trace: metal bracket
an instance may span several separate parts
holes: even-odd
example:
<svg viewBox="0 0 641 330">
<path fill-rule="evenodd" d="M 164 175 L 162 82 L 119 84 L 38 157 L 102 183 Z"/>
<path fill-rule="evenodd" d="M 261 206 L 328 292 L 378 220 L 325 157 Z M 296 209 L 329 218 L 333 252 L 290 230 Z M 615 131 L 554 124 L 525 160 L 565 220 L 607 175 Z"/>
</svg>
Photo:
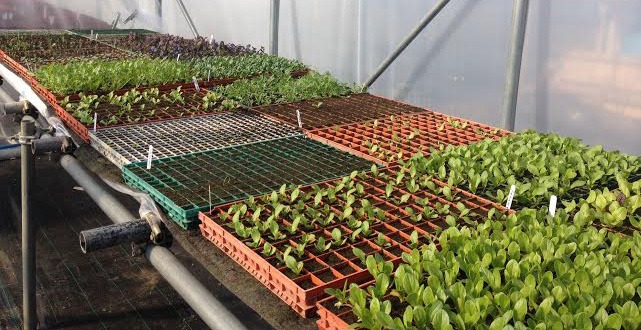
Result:
<svg viewBox="0 0 641 330">
<path fill-rule="evenodd" d="M 167 230 L 165 226 L 160 217 L 152 212 L 148 212 L 150 213 L 145 214 L 144 218 L 150 226 L 151 230 L 150 241 L 157 245 L 164 245 L 171 244 L 172 240 L 172 236 L 167 234 Z"/>
<path fill-rule="evenodd" d="M 33 135 L 24 136 L 20 134 L 19 136 L 18 134 L 18 143 L 22 145 L 32 145 L 33 141 L 34 139 L 35 141 L 36 137 L 37 136 Z"/>
</svg>

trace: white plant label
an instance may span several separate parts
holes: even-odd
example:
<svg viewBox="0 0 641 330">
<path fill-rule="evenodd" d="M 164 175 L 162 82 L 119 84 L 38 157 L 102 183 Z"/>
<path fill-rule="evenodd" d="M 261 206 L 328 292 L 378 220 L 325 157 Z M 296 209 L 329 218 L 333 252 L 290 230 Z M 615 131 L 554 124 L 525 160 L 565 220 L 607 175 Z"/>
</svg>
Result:
<svg viewBox="0 0 641 330">
<path fill-rule="evenodd" d="M 213 41 L 213 35 L 214 34 L 210 35 L 209 40 L 210 45 Z"/>
<path fill-rule="evenodd" d="M 94 34 L 94 30 L 90 30 L 91 35 L 90 33 L 91 38 L 93 38 Z"/>
<path fill-rule="evenodd" d="M 200 92 L 200 88 L 197 80 L 195 76 L 192 77 L 192 78 L 195 88 L 197 92 Z"/>
<path fill-rule="evenodd" d="M 301 130 L 302 128 L 302 122 L 300 112 L 298 109 L 296 110 L 298 125 Z"/>
<path fill-rule="evenodd" d="M 181 54 L 178 54 L 177 57 L 176 61 L 177 59 L 177 63 L 178 62 L 180 58 Z"/>
<path fill-rule="evenodd" d="M 553 195 L 552 195 L 550 199 L 549 209 L 549 213 L 551 216 L 555 216 L 556 207 L 557 203 L 557 196 Z"/>
<path fill-rule="evenodd" d="M 208 81 L 212 80 L 211 79 L 211 70 L 208 70 L 207 82 Z"/>
<path fill-rule="evenodd" d="M 97 114 L 95 111 L 93 121 L 93 132 L 96 132 L 97 128 Z"/>
<path fill-rule="evenodd" d="M 151 168 L 152 163 L 153 149 L 152 145 L 149 145 L 148 155 L 147 162 L 147 170 L 150 170 Z"/>
<path fill-rule="evenodd" d="M 98 40 L 98 35 L 100 34 L 96 33 L 95 38 L 95 40 Z"/>
<path fill-rule="evenodd" d="M 506 207 L 507 209 L 511 209 L 511 207 L 515 193 L 515 189 L 516 189 L 515 185 L 511 185 L 509 193 L 507 198 Z"/>
</svg>

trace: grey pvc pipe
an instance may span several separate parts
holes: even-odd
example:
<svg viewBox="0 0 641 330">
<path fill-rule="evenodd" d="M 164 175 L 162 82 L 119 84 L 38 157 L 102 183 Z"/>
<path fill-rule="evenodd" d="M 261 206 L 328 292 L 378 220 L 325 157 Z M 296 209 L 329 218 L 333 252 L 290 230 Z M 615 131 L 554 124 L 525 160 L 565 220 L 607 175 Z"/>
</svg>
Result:
<svg viewBox="0 0 641 330">
<path fill-rule="evenodd" d="M 32 183 L 32 179 L 34 170 L 34 158 L 29 143 L 36 132 L 35 125 L 35 120 L 30 116 L 23 116 L 21 123 L 20 139 L 22 144 L 21 149 L 21 206 L 22 228 L 22 274 L 23 302 L 23 322 L 25 330 L 29 330 L 36 329 L 37 324 L 36 307 L 36 276 L 35 272 L 36 254 L 35 227 L 30 211 Z"/>
<path fill-rule="evenodd" d="M 145 254 L 146 257 L 181 296 L 207 324 L 213 329 L 247 329 L 222 303 L 212 296 L 208 289 L 201 284 L 191 273 L 188 269 L 184 267 L 168 249 L 156 245 L 148 244 Z"/>
<path fill-rule="evenodd" d="M 512 30 L 505 85 L 503 105 L 503 126 L 506 130 L 513 131 L 515 126 L 515 122 L 516 110 L 519 86 L 522 57 L 524 46 L 526 28 L 529 3 L 529 0 L 514 0 Z"/>
<path fill-rule="evenodd" d="M 91 252 L 106 248 L 112 247 L 122 243 L 126 243 L 133 242 L 137 244 L 149 242 L 151 234 L 151 229 L 148 222 L 144 219 L 140 219 L 96 228 L 79 232 L 79 238 L 81 249 L 84 253 Z"/>
<path fill-rule="evenodd" d="M 148 244 L 146 248 L 145 256 L 151 263 L 210 328 L 223 330 L 232 329 L 247 329 L 240 321 L 193 276 L 167 248 L 160 246 Z M 62 155 L 61 160 L 61 165 L 89 195 L 114 223 L 121 223 L 127 220 L 136 218 L 119 201 L 115 199 L 93 175 L 76 159 L 69 155 Z"/>
<path fill-rule="evenodd" d="M 279 28 L 280 6 L 280 0 L 271 0 L 270 13 L 270 27 L 269 50 L 270 55 L 278 55 L 279 37 Z"/>
<path fill-rule="evenodd" d="M 199 34 L 192 19 L 185 6 L 182 0 L 176 0 L 177 4 L 183 15 L 194 37 L 198 37 L 200 35 Z"/>
<path fill-rule="evenodd" d="M 364 85 L 364 89 L 369 88 L 409 45 L 424 29 L 440 12 L 451 0 L 439 0 L 424 17 L 420 22 L 410 33 L 383 62 L 378 67 L 374 73 L 368 78 Z"/>
<path fill-rule="evenodd" d="M 87 193 L 114 223 L 120 223 L 137 218 L 118 201 L 110 193 L 102 184 L 100 179 L 88 170 L 82 163 L 72 156 L 68 155 L 63 155 L 59 161 L 62 166 Z"/>
</svg>

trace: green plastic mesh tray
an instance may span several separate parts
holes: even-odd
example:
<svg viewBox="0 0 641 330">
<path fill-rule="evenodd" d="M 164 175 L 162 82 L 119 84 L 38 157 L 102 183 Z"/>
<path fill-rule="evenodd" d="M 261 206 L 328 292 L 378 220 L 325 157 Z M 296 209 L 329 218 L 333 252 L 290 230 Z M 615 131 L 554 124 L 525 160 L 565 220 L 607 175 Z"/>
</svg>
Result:
<svg viewBox="0 0 641 330">
<path fill-rule="evenodd" d="M 243 199 L 253 195 L 261 195 L 276 190 L 283 184 L 303 185 L 317 183 L 347 175 L 356 169 L 360 171 L 369 169 L 372 163 L 364 159 L 339 150 L 325 144 L 303 137 L 291 137 L 269 141 L 154 160 L 150 170 L 146 169 L 146 161 L 129 164 L 123 167 L 123 175 L 125 182 L 129 185 L 147 192 L 162 206 L 166 209 L 170 218 L 186 229 L 196 220 L 198 211 L 203 211 L 215 206 Z"/>
</svg>

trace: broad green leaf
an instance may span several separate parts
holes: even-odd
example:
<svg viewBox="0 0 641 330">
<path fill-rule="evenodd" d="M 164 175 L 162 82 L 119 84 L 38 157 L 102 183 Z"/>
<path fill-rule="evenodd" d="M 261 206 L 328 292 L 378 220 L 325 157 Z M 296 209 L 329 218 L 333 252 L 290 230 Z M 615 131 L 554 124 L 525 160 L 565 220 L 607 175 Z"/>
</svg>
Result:
<svg viewBox="0 0 641 330">
<path fill-rule="evenodd" d="M 516 321 L 523 321 L 527 312 L 527 300 L 524 298 L 522 298 L 518 300 L 514 306 L 514 317 Z"/>
</svg>

